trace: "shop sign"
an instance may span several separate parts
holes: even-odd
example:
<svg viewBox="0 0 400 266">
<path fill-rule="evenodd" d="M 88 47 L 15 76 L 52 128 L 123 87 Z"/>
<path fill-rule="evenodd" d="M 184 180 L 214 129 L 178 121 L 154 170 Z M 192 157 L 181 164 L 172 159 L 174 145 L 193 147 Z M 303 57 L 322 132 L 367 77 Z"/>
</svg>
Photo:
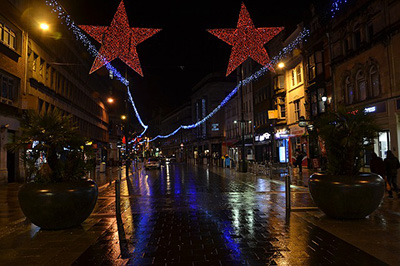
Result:
<svg viewBox="0 0 400 266">
<path fill-rule="evenodd" d="M 255 141 L 258 142 L 260 142 L 268 140 L 271 138 L 271 134 L 269 133 L 265 133 L 261 135 L 256 135 L 255 137 Z"/>
<path fill-rule="evenodd" d="M 268 118 L 271 119 L 278 119 L 278 110 L 268 110 Z"/>
<path fill-rule="evenodd" d="M 219 124 L 217 123 L 213 124 L 212 123 L 212 127 L 211 130 L 214 131 L 219 131 Z"/>
<path fill-rule="evenodd" d="M 298 126 L 291 128 L 290 129 L 290 134 L 296 136 L 301 136 L 305 134 L 305 128 L 297 127 Z"/>
<path fill-rule="evenodd" d="M 289 137 L 289 133 L 288 130 L 284 129 L 280 129 L 282 130 L 278 130 L 275 134 L 275 138 L 278 139 L 285 139 Z"/>
</svg>

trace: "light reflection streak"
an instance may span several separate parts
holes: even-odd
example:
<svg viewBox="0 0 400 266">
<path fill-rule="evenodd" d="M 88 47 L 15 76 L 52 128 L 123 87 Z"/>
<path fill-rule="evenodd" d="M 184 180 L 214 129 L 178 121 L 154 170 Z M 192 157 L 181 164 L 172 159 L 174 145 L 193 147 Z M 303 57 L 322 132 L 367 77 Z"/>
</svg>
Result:
<svg viewBox="0 0 400 266">
<path fill-rule="evenodd" d="M 222 233 L 222 235 L 227 246 L 232 252 L 231 256 L 233 256 L 235 260 L 242 260 L 242 254 L 239 245 L 231 235 L 234 230 L 230 221 L 226 220 L 220 221 L 221 218 L 215 216 L 210 212 L 200 207 L 199 205 L 200 199 L 198 203 L 197 201 L 198 195 L 196 190 L 193 189 L 192 193 L 188 194 L 190 208 L 196 212 L 202 212 L 206 214 L 207 218 L 216 224 L 218 228 Z M 194 179 L 190 177 L 189 182 L 189 187 L 193 187 L 195 188 Z"/>
</svg>

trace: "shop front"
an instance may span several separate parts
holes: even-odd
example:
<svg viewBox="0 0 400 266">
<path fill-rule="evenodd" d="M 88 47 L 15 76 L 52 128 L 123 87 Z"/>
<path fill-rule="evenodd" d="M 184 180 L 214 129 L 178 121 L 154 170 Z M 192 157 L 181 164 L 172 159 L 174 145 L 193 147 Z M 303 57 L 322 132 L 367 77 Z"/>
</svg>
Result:
<svg viewBox="0 0 400 266">
<path fill-rule="evenodd" d="M 289 128 L 290 131 L 289 152 L 290 163 L 293 165 L 295 164 L 297 154 L 300 153 L 304 154 L 304 157 L 302 162 L 302 166 L 308 166 L 308 159 L 309 155 L 308 148 L 308 135 L 305 127 L 299 127 L 298 125 L 294 125 Z"/>
<path fill-rule="evenodd" d="M 275 157 L 274 155 L 275 162 L 282 163 L 288 163 L 289 161 L 289 131 L 285 128 L 281 129 L 276 129 L 275 136 L 275 144 L 276 142 L 275 151 Z"/>
<path fill-rule="evenodd" d="M 273 135 L 272 134 L 268 132 L 263 132 L 265 133 L 256 134 L 255 137 L 255 161 L 260 162 L 271 161 L 272 155 L 272 139 Z"/>
</svg>

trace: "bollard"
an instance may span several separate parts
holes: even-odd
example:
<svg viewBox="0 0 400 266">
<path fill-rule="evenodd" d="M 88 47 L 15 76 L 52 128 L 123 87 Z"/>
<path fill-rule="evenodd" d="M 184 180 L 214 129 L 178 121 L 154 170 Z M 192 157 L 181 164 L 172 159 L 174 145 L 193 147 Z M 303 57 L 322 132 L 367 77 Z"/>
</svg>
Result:
<svg viewBox="0 0 400 266">
<path fill-rule="evenodd" d="M 285 188 L 286 206 L 286 211 L 290 211 L 291 209 L 291 193 L 290 189 L 291 179 L 291 167 L 292 166 L 288 165 L 288 172 L 285 178 Z"/>
<path fill-rule="evenodd" d="M 118 217 L 121 217 L 120 200 L 120 182 L 121 181 L 117 180 L 115 182 L 115 194 L 116 210 L 116 216 L 118 220 Z"/>
</svg>

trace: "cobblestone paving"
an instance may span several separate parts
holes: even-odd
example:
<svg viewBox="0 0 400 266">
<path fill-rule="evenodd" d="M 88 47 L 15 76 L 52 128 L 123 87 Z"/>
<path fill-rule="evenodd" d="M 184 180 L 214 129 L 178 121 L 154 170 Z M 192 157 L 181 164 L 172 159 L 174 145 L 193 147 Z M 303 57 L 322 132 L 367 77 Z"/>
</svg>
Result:
<svg viewBox="0 0 400 266">
<path fill-rule="evenodd" d="M 96 214 L 91 216 L 91 219 L 103 217 L 94 224 L 103 228 L 107 227 L 101 234 L 97 241 L 91 244 L 72 264 L 77 265 L 240 265 L 388 265 L 383 262 L 304 219 L 297 215 L 286 215 L 285 208 L 284 188 L 281 182 L 266 177 L 238 174 L 222 169 L 212 171 L 198 167 L 178 165 L 169 165 L 159 170 L 139 171 L 132 177 L 121 183 L 121 206 L 122 214 L 112 224 L 107 215 L 115 212 L 115 205 L 110 204 L 106 199 L 114 196 L 112 187 L 102 193 Z M 311 206 L 312 202 L 305 188 L 293 187 L 293 199 L 301 206 Z"/>
</svg>

